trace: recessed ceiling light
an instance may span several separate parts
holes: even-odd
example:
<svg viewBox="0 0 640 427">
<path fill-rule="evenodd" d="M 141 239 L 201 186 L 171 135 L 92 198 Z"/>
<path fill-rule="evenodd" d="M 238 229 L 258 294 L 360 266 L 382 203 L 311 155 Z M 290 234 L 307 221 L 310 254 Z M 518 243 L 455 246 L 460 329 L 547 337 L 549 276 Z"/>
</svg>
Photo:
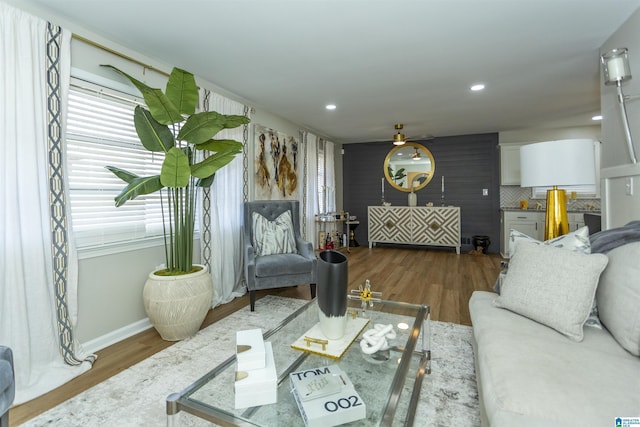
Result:
<svg viewBox="0 0 640 427">
<path fill-rule="evenodd" d="M 473 91 L 480 91 L 484 89 L 485 87 L 485 85 L 481 83 L 478 83 L 473 85 L 469 88 Z"/>
<path fill-rule="evenodd" d="M 335 110 L 337 108 L 335 104 L 329 104 L 324 107 L 328 110 Z"/>
<path fill-rule="evenodd" d="M 601 115 L 596 115 L 592 117 L 593 122 L 594 121 L 598 121 L 602 120 L 603 116 Z"/>
</svg>

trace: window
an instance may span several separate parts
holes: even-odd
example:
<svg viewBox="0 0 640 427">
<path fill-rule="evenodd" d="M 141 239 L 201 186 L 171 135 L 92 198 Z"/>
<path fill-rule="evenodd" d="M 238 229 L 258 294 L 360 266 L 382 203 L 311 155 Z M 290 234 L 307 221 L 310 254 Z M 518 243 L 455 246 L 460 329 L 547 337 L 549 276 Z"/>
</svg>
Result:
<svg viewBox="0 0 640 427">
<path fill-rule="evenodd" d="M 159 174 L 163 158 L 162 154 L 148 152 L 140 143 L 133 122 L 133 109 L 141 102 L 134 97 L 74 80 L 70 89 L 66 138 L 66 144 L 73 231 L 77 247 L 81 249 L 144 240 L 157 240 L 163 233 L 160 195 L 156 193 L 131 200 L 119 208 L 115 207 L 114 198 L 121 190 L 125 184 L 105 168 L 109 164 L 143 176 Z"/>
<path fill-rule="evenodd" d="M 318 202 L 318 213 L 327 213 L 326 209 L 327 205 L 326 200 L 326 192 L 325 171 L 324 140 L 320 139 L 319 138 L 317 146 L 317 180 Z"/>
<path fill-rule="evenodd" d="M 317 146 L 317 175 L 318 203 L 319 213 L 327 213 L 334 212 L 336 208 L 335 195 L 335 177 L 334 156 L 333 151 L 335 145 L 331 142 L 319 138 Z"/>
</svg>

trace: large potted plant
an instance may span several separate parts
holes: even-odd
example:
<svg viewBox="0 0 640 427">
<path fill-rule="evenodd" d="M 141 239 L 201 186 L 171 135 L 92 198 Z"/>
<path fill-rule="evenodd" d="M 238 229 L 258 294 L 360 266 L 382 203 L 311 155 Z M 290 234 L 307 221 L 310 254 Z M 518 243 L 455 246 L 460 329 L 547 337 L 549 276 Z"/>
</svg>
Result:
<svg viewBox="0 0 640 427">
<path fill-rule="evenodd" d="M 151 176 L 140 176 L 114 166 L 106 167 L 127 184 L 115 198 L 117 208 L 137 197 L 156 192 L 161 194 L 163 216 L 165 220 L 164 237 L 166 268 L 151 273 L 144 287 L 143 298 L 146 312 L 151 322 L 165 340 L 175 341 L 194 335 L 199 329 L 211 305 L 213 290 L 211 277 L 204 266 L 193 264 L 194 231 L 197 189 L 211 185 L 218 170 L 233 160 L 236 155 L 242 152 L 243 145 L 240 141 L 213 138 L 221 130 L 247 124 L 250 120 L 245 116 L 219 114 L 213 111 L 195 112 L 198 100 L 198 89 L 193 74 L 178 68 L 172 70 L 164 93 L 159 89 L 150 87 L 113 66 L 105 65 L 129 79 L 143 95 L 147 108 L 136 106 L 134 113 L 135 129 L 142 144 L 147 150 L 164 156 L 160 174 Z"/>
</svg>

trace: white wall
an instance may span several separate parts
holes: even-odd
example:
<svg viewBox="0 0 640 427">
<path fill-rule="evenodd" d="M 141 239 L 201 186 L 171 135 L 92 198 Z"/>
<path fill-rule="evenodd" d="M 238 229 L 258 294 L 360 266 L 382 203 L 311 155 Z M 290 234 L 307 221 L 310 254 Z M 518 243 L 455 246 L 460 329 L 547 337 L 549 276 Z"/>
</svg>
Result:
<svg viewBox="0 0 640 427">
<path fill-rule="evenodd" d="M 602 128 L 602 167 L 603 228 L 611 228 L 621 226 L 632 220 L 640 220 L 640 168 L 638 164 L 632 165 L 628 152 L 615 87 L 601 85 L 601 110 L 603 115 Z M 634 77 L 629 81 L 622 84 L 623 90 L 626 95 L 640 95 L 640 10 L 638 10 L 601 46 L 599 53 L 603 54 L 614 48 L 628 47 L 631 72 Z M 629 123 L 636 154 L 640 161 L 640 98 L 626 103 Z"/>
</svg>

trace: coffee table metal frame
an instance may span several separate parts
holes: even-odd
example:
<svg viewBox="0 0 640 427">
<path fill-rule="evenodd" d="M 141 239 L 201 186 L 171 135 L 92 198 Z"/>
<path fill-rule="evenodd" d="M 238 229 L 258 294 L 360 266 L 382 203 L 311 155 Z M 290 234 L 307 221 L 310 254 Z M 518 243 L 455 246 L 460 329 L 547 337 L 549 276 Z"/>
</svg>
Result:
<svg viewBox="0 0 640 427">
<path fill-rule="evenodd" d="M 431 352 L 430 347 L 430 307 L 426 305 L 420 305 L 383 300 L 379 304 L 384 307 L 416 310 L 415 320 L 411 330 L 410 337 L 404 348 L 400 348 L 402 355 L 390 386 L 390 395 L 378 426 L 391 426 L 393 422 L 403 386 L 408 375 L 412 357 L 403 357 L 409 355 L 420 357 L 416 373 L 404 425 L 412 427 L 424 375 L 430 373 Z M 167 427 L 175 427 L 179 412 L 183 411 L 222 426 L 261 426 L 247 419 L 259 408 L 257 407 L 247 408 L 243 413 L 243 418 L 239 418 L 227 411 L 213 407 L 190 397 L 195 392 L 235 364 L 236 358 L 235 354 L 180 392 L 170 394 L 166 400 Z M 316 300 L 312 300 L 298 309 L 273 328 L 263 334 L 265 340 L 275 334 L 305 311 L 309 309 L 311 304 L 316 304 Z M 297 369 L 311 353 L 301 351 L 299 356 L 278 378 L 278 388 L 284 382 L 288 380 L 289 374 Z M 421 332 L 423 344 L 421 348 L 416 348 Z"/>
</svg>

